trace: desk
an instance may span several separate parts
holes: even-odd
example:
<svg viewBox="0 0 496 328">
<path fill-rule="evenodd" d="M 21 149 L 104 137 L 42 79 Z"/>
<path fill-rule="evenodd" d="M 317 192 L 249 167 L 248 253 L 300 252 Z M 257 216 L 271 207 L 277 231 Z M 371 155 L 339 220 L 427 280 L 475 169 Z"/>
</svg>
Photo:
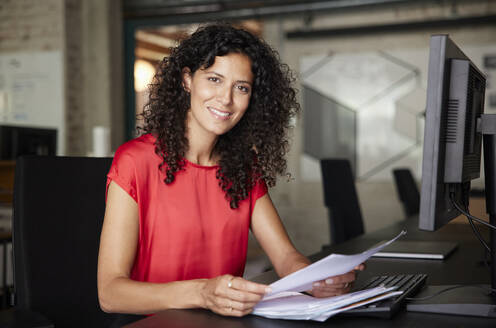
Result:
<svg viewBox="0 0 496 328">
<path fill-rule="evenodd" d="M 489 284 L 490 278 L 489 272 L 481 261 L 484 255 L 484 250 L 472 232 L 468 224 L 449 224 L 435 232 L 427 232 L 419 231 L 416 227 L 418 220 L 414 219 L 399 223 L 382 230 L 361 236 L 311 256 L 312 262 L 331 253 L 351 254 L 363 251 L 381 240 L 391 239 L 402 229 L 407 229 L 408 233 L 403 240 L 438 240 L 455 241 L 459 243 L 458 249 L 445 261 L 431 260 L 407 260 L 372 258 L 367 261 L 367 269 L 359 275 L 358 281 L 366 280 L 372 276 L 387 273 L 412 273 L 423 272 L 429 274 L 428 283 L 434 285 L 440 284 L 481 283 Z M 222 317 L 206 310 L 166 310 L 155 315 L 126 326 L 130 328 L 146 328 L 155 327 L 188 328 L 211 327 L 242 328 L 331 327 L 336 325 L 344 327 L 437 327 L 481 327 L 496 326 L 496 319 L 416 313 L 402 311 L 389 320 L 385 319 L 350 317 L 331 317 L 325 322 L 277 320 L 268 319 L 252 315 L 241 318 Z M 267 272 L 252 280 L 264 283 L 269 283 L 277 279 L 275 272 Z M 483 234 L 487 237 L 487 229 L 481 228 Z"/>
</svg>

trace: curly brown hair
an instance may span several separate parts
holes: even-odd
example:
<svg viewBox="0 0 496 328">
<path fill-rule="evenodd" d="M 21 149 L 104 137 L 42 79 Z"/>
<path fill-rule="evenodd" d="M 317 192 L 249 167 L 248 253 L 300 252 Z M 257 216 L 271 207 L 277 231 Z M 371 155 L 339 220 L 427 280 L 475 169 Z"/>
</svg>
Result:
<svg viewBox="0 0 496 328">
<path fill-rule="evenodd" d="M 246 31 L 221 22 L 200 27 L 172 50 L 170 56 L 163 59 L 158 66 L 156 75 L 149 87 L 150 97 L 142 115 L 144 124 L 141 130 L 156 135 L 155 152 L 164 159 L 159 169 L 165 169 L 166 177 L 164 181 L 167 185 L 174 181 L 176 173 L 185 166 L 184 156 L 188 148 L 188 141 L 186 135 L 186 119 L 190 104 L 189 94 L 182 88 L 182 72 L 187 66 L 193 74 L 197 70 L 213 66 L 216 56 L 224 56 L 230 53 L 240 53 L 249 57 L 254 78 L 249 106 L 241 120 L 229 131 L 219 137 L 213 151 L 220 159 L 216 176 L 219 181 L 219 185 L 225 193 L 232 209 L 237 208 L 240 201 L 247 198 L 251 190 L 258 180 L 262 179 L 270 187 L 275 186 L 277 175 L 285 175 L 286 165 L 285 156 L 289 149 L 288 134 L 291 118 L 299 112 L 300 107 L 296 99 L 296 92 L 292 85 L 295 80 L 288 66 L 280 62 L 278 53 L 262 40 Z"/>
</svg>

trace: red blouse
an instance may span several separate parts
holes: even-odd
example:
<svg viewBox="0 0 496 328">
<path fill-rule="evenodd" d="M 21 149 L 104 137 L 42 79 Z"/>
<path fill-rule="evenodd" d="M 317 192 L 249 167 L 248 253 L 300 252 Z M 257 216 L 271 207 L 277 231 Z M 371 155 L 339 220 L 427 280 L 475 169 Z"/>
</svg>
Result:
<svg viewBox="0 0 496 328">
<path fill-rule="evenodd" d="M 126 191 L 138 204 L 139 212 L 139 238 L 135 260 L 131 274 L 132 280 L 151 282 L 167 282 L 203 278 L 211 278 L 222 274 L 243 275 L 247 250 L 248 235 L 252 211 L 257 200 L 268 192 L 264 182 L 260 181 L 252 190 L 248 198 L 240 202 L 236 210 L 231 209 L 223 191 L 219 186 L 216 177 L 217 166 L 200 166 L 187 161 L 184 170 L 177 172 L 174 183 L 167 185 L 163 182 L 165 175 L 158 167 L 162 160 L 154 151 L 155 136 L 148 134 L 127 142 L 118 148 L 108 175 L 107 186 L 113 181 Z"/>
</svg>

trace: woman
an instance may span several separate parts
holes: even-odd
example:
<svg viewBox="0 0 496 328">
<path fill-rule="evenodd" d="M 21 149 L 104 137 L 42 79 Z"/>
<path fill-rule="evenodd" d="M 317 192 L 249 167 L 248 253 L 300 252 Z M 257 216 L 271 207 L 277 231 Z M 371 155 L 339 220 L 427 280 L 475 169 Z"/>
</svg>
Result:
<svg viewBox="0 0 496 328">
<path fill-rule="evenodd" d="M 248 234 L 250 228 L 271 261 L 279 276 L 285 276 L 308 265 L 310 261 L 294 249 L 267 192 L 267 187 L 275 184 L 277 174 L 285 174 L 286 162 L 284 158 L 288 148 L 287 132 L 290 120 L 299 109 L 291 84 L 292 78 L 287 66 L 280 64 L 276 53 L 262 41 L 248 32 L 221 23 L 200 28 L 186 40 L 182 41 L 160 65 L 151 88 L 150 101 L 144 112 L 144 135 L 124 144 L 117 150 L 108 178 L 107 204 L 101 239 L 98 269 L 98 289 L 101 308 L 108 312 L 147 314 L 165 309 L 206 308 L 223 315 L 243 316 L 251 312 L 256 303 L 270 290 L 269 286 L 248 281 L 242 278 L 246 257 Z M 315 283 L 311 293 L 318 297 L 337 295 L 347 292 L 356 275 L 352 272 Z"/>
</svg>

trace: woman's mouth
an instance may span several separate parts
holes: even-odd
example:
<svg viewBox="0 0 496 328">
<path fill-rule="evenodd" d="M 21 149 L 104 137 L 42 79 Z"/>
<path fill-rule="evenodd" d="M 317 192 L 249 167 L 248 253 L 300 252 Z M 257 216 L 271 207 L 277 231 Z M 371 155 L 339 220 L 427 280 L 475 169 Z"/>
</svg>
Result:
<svg viewBox="0 0 496 328">
<path fill-rule="evenodd" d="M 221 111 L 212 107 L 207 106 L 207 108 L 213 115 L 222 120 L 227 120 L 232 114 L 233 113 L 222 111 Z"/>
</svg>

